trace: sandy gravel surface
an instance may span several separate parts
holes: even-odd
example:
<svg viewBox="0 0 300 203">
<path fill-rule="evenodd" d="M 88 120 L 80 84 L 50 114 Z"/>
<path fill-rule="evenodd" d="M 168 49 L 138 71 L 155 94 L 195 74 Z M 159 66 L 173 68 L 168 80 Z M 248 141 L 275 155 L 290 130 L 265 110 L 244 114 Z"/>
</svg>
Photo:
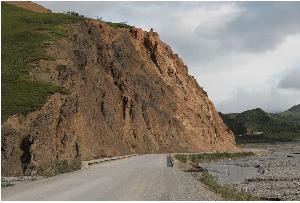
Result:
<svg viewBox="0 0 300 203">
<path fill-rule="evenodd" d="M 87 169 L 36 181 L 3 188 L 2 189 L 2 200 L 221 200 L 219 196 L 211 192 L 190 174 L 181 171 L 172 167 L 168 167 L 166 155 L 145 155 L 109 162 L 93 166 Z"/>
<path fill-rule="evenodd" d="M 269 145 L 259 146 L 256 150 L 262 149 L 263 151 L 269 153 L 261 153 L 261 156 L 248 157 L 236 160 L 230 160 L 214 162 L 200 165 L 208 169 L 210 173 L 216 176 L 221 184 L 230 184 L 235 185 L 236 188 L 245 190 L 246 191 L 257 196 L 274 200 L 300 200 L 300 143 L 296 143 L 290 144 Z"/>
</svg>

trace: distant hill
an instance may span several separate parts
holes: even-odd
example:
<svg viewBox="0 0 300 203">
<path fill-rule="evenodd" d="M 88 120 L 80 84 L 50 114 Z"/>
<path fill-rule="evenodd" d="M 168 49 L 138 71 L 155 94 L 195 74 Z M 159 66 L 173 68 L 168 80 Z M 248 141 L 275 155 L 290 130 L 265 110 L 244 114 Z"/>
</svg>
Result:
<svg viewBox="0 0 300 203">
<path fill-rule="evenodd" d="M 300 113 L 300 104 L 299 104 L 297 105 L 296 105 L 290 108 L 288 111 L 295 113 Z"/>
<path fill-rule="evenodd" d="M 286 111 L 285 111 L 281 113 L 275 114 L 276 117 L 280 119 L 283 119 L 288 122 L 295 122 L 299 124 L 300 126 L 300 104 L 299 104 L 297 105 L 296 105 L 292 107 Z"/>
<path fill-rule="evenodd" d="M 228 114 L 224 114 L 220 113 L 223 120 L 236 136 L 236 140 L 241 143 L 246 142 L 262 142 L 285 141 L 291 141 L 300 138 L 300 110 L 299 112 L 300 105 L 296 105 L 288 110 L 281 113 L 273 114 L 266 112 L 259 108 L 254 109 L 245 111 L 241 113 Z"/>
</svg>

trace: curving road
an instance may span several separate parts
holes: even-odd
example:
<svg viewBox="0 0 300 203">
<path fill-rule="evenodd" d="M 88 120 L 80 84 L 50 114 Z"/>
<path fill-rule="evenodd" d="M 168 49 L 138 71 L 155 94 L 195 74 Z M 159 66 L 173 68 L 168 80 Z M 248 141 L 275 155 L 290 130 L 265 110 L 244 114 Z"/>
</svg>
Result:
<svg viewBox="0 0 300 203">
<path fill-rule="evenodd" d="M 206 189 L 202 184 L 189 174 L 178 170 L 172 167 L 168 167 L 167 156 L 159 154 L 143 155 L 99 164 L 86 169 L 45 179 L 3 188 L 1 192 L 1 200 L 220 200 L 220 197 Z"/>
</svg>

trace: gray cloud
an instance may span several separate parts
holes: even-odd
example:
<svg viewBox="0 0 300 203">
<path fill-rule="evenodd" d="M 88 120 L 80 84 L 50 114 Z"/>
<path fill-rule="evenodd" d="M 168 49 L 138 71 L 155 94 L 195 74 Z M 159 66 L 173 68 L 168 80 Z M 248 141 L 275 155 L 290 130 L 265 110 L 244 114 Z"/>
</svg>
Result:
<svg viewBox="0 0 300 203">
<path fill-rule="evenodd" d="M 285 75 L 284 76 L 279 83 L 278 87 L 285 89 L 289 89 L 300 90 L 300 68 L 296 68 L 298 69 L 293 69 L 290 71 Z"/>
<path fill-rule="evenodd" d="M 216 103 L 217 108 L 224 113 L 229 113 L 240 112 L 251 109 L 257 108 L 261 108 L 268 112 L 274 113 L 281 112 L 288 109 L 294 105 L 300 103 L 300 92 L 292 91 L 285 92 L 279 91 L 274 88 L 269 89 L 252 91 L 248 90 L 238 89 L 234 95 L 230 98 L 226 100 Z"/>
<path fill-rule="evenodd" d="M 218 45 L 214 51 L 213 55 L 220 54 L 227 54 L 241 52 L 249 52 L 257 54 L 263 52 L 275 49 L 278 45 L 282 43 L 286 36 L 294 34 L 300 33 L 300 6 L 299 2 L 249 2 L 245 3 L 237 3 L 237 11 L 235 16 L 229 21 L 225 21 L 220 24 L 212 25 L 210 20 L 197 26 L 195 33 L 199 38 L 205 38 L 212 41 L 216 40 Z"/>
</svg>

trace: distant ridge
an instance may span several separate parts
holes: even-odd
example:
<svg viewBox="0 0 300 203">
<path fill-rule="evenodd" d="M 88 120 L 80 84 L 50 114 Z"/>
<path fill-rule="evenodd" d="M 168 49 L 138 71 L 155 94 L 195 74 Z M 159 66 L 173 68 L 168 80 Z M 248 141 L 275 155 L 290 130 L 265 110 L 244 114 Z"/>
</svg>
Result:
<svg viewBox="0 0 300 203">
<path fill-rule="evenodd" d="M 300 105 L 298 104 L 283 112 L 275 114 L 268 113 L 259 108 L 254 109 L 245 111 L 241 113 L 229 114 L 220 114 L 224 121 L 231 130 L 235 133 L 237 142 L 262 142 L 287 141 L 291 141 L 300 137 Z M 244 135 L 252 135 L 250 136 L 242 136 Z"/>
<path fill-rule="evenodd" d="M 45 13 L 49 13 L 53 12 L 51 10 L 46 8 L 42 6 L 37 4 L 30 1 L 5 1 L 5 3 L 6 3 L 29 10 L 34 11 L 32 12 Z"/>
<path fill-rule="evenodd" d="M 290 111 L 296 113 L 300 113 L 300 104 L 296 105 L 292 107 L 287 111 Z"/>
</svg>

